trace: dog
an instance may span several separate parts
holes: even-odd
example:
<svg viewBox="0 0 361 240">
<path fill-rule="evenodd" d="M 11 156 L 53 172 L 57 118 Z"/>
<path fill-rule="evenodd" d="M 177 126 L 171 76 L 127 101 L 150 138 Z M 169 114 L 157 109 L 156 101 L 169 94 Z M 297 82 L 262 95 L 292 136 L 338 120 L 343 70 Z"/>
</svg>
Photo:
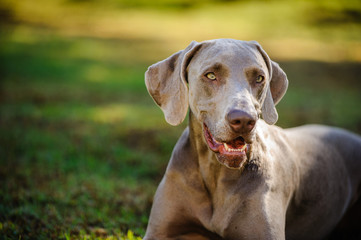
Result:
<svg viewBox="0 0 361 240">
<path fill-rule="evenodd" d="M 174 54 L 168 58 L 149 67 L 145 75 L 145 84 L 150 95 L 163 112 L 167 122 L 172 125 L 178 125 L 185 119 L 189 108 L 189 124 L 176 144 L 164 176 L 156 192 L 144 240 L 191 239 L 199 240 L 208 239 L 273 239 L 277 240 L 288 239 L 323 239 L 345 231 L 353 234 L 361 225 L 360 217 L 361 205 L 359 198 L 361 174 L 361 137 L 341 129 L 317 125 L 304 126 L 288 129 L 282 129 L 274 125 L 279 118 L 275 106 L 283 98 L 288 86 L 288 80 L 285 73 L 276 62 L 272 61 L 259 44 L 253 40 L 249 42 L 230 39 L 217 39 L 203 42 L 192 42 L 187 48 Z"/>
</svg>

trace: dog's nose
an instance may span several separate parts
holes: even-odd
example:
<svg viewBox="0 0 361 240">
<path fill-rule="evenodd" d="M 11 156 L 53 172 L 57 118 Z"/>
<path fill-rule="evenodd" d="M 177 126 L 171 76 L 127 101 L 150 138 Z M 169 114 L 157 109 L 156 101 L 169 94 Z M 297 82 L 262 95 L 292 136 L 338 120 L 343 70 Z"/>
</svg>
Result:
<svg viewBox="0 0 361 240">
<path fill-rule="evenodd" d="M 255 117 L 244 111 L 240 110 L 232 110 L 227 114 L 226 118 L 229 124 L 232 129 L 233 130 L 238 133 L 247 133 L 251 132 L 255 125 L 256 121 Z"/>
</svg>

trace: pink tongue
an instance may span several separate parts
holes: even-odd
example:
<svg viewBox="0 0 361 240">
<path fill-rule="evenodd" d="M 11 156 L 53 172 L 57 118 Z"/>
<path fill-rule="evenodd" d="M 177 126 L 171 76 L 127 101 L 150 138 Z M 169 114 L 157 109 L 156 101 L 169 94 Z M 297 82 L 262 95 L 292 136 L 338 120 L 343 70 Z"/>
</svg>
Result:
<svg viewBox="0 0 361 240">
<path fill-rule="evenodd" d="M 238 149 L 243 147 L 245 143 L 243 138 L 241 137 L 239 137 L 235 139 L 230 142 L 227 143 L 228 146 L 234 149 Z"/>
</svg>

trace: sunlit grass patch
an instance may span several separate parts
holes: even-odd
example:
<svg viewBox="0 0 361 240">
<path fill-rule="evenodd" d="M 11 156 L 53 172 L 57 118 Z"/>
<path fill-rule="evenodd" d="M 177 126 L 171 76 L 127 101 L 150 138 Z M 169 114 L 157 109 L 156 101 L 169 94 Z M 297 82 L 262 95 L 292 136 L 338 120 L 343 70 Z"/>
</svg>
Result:
<svg viewBox="0 0 361 240">
<path fill-rule="evenodd" d="M 95 230 L 94 228 L 90 234 L 87 234 L 83 229 L 75 233 L 77 234 L 71 233 L 64 233 L 64 238 L 67 240 L 101 240 L 99 239 L 106 240 L 140 240 L 143 238 L 135 236 L 133 232 L 130 230 L 125 234 L 121 232 L 115 232 L 110 234 L 105 230 L 101 228 L 96 228 Z"/>
<path fill-rule="evenodd" d="M 359 40 L 361 36 L 361 8 L 357 0 L 343 1 L 338 0 L 304 1 L 191 1 L 189 7 L 185 8 L 176 4 L 171 8 L 166 8 L 172 1 L 130 1 L 101 1 L 45 1 L 40 2 L 44 8 L 40 9 L 30 1 L 13 2 L 4 5 L 15 20 L 22 22 L 57 30 L 62 35 L 94 37 L 106 39 L 113 39 L 128 40 L 138 45 L 128 44 L 126 48 L 119 49 L 113 46 L 114 50 L 128 54 L 128 58 L 151 60 L 160 53 L 170 53 L 185 47 L 192 40 L 203 40 L 215 38 L 233 38 L 247 40 L 257 40 L 266 45 L 272 50 L 278 49 L 280 53 L 272 51 L 275 57 L 288 59 L 309 58 L 316 60 L 329 60 L 328 53 L 334 61 L 347 60 L 361 60 L 361 50 L 359 46 Z M 82 53 L 108 54 L 109 49 L 99 46 L 91 48 L 96 45 L 91 43 L 75 47 Z M 154 47 L 150 48 L 140 42 L 145 39 L 151 40 Z M 30 33 L 27 39 L 34 39 Z M 311 48 L 306 52 L 304 47 Z M 348 52 L 345 56 L 342 51 Z M 91 16 L 87 12 L 92 12 Z"/>
</svg>

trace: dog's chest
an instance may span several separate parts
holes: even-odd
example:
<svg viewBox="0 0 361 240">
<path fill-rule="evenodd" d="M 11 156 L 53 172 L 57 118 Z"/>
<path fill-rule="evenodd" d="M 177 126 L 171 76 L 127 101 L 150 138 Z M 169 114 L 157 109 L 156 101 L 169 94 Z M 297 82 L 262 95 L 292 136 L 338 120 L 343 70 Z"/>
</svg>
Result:
<svg viewBox="0 0 361 240">
<path fill-rule="evenodd" d="M 217 187 L 212 193 L 211 191 L 212 211 L 211 218 L 208 220 L 210 228 L 222 237 L 233 236 L 241 236 L 244 231 L 244 228 L 250 226 L 249 221 L 253 221 L 252 218 L 257 217 L 257 213 L 254 212 L 255 209 L 261 208 L 262 194 L 262 176 L 261 176 L 254 172 L 244 172 L 242 176 L 232 179 L 229 174 L 224 173 L 224 178 L 220 177 L 217 183 Z"/>
</svg>

